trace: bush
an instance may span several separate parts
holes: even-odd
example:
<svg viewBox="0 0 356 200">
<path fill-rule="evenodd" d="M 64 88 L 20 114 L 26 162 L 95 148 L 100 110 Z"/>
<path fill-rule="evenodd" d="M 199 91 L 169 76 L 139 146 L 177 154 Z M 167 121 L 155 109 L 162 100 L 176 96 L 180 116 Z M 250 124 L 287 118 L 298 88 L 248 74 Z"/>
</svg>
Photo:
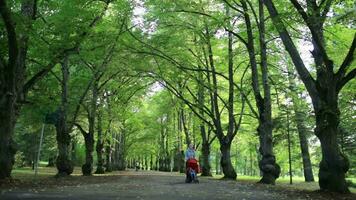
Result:
<svg viewBox="0 0 356 200">
<path fill-rule="evenodd" d="M 24 167 L 26 163 L 25 162 L 25 157 L 23 153 L 24 152 L 18 151 L 15 155 L 15 160 L 14 167 L 17 168 Z"/>
</svg>

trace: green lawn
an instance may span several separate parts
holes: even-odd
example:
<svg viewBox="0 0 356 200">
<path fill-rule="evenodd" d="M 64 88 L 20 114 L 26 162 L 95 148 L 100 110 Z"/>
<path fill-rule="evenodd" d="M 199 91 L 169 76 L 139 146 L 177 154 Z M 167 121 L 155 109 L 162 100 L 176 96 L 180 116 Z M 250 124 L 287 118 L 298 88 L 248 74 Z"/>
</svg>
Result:
<svg viewBox="0 0 356 200">
<path fill-rule="evenodd" d="M 316 179 L 315 182 L 312 182 L 308 183 L 304 181 L 304 177 L 293 177 L 293 185 L 289 184 L 289 177 L 285 176 L 287 177 L 282 177 L 278 178 L 276 182 L 276 186 L 279 186 L 288 188 L 292 189 L 305 190 L 314 191 L 319 189 L 318 181 L 318 177 L 313 177 Z M 248 176 L 238 175 L 237 178 L 238 181 L 255 183 L 259 181 L 261 177 L 252 176 Z M 352 193 L 356 193 L 356 188 L 352 187 L 348 187 Z M 347 180 L 351 180 L 355 185 L 356 183 L 356 178 L 347 178 Z M 213 175 L 215 176 L 213 177 L 218 179 L 222 178 L 222 175 Z"/>
</svg>

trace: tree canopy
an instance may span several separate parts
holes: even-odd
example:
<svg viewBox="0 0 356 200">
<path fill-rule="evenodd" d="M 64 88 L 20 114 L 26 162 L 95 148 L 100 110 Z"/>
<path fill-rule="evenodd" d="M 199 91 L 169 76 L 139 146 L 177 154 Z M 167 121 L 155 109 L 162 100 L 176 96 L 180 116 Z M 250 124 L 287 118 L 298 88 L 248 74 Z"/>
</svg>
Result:
<svg viewBox="0 0 356 200">
<path fill-rule="evenodd" d="M 291 0 L 201 0 L 197 1 L 183 0 L 176 1 L 162 0 L 83 0 L 61 1 L 25 0 L 1 0 L 0 8 L 0 179 L 10 178 L 13 167 L 35 166 L 43 123 L 45 128 L 40 160 L 47 160 L 49 166 L 55 166 L 58 171 L 57 177 L 72 175 L 74 166 L 80 166 L 84 175 L 98 174 L 135 167 L 138 163 L 142 169 L 185 172 L 184 152 L 190 143 L 195 145 L 204 177 L 214 173 L 223 175 L 225 179 L 236 179 L 239 175 L 260 176 L 259 182 L 273 185 L 280 176 L 299 176 L 312 183 L 317 173 L 320 190 L 347 193 L 349 185 L 347 179 L 356 177 L 355 77 L 356 73 L 355 54 L 356 42 L 355 19 L 356 11 L 354 1 L 310 0 L 305 1 Z"/>
</svg>

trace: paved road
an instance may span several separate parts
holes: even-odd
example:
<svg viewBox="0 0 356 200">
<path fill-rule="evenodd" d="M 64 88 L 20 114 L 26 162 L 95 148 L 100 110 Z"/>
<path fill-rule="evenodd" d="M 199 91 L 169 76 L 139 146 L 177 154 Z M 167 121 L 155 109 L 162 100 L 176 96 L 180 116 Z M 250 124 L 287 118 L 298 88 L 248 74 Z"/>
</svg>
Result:
<svg viewBox="0 0 356 200">
<path fill-rule="evenodd" d="M 76 185 L 53 187 L 42 187 L 35 189 L 31 188 L 23 189 L 10 189 L 2 190 L 0 196 L 0 200 L 15 199 L 31 199 L 35 200 L 54 199 L 81 199 L 104 200 L 108 199 L 151 200 L 161 199 L 174 200 L 180 200 L 195 199 L 193 200 L 218 199 L 257 200 L 310 199 L 320 199 L 310 197 L 308 193 L 294 192 L 286 192 L 281 190 L 271 189 L 271 187 L 262 186 L 254 184 L 242 183 L 236 181 L 216 180 L 209 178 L 204 178 L 200 177 L 200 184 L 188 184 L 184 183 L 184 176 L 177 174 L 154 172 L 140 172 L 128 171 L 123 174 L 115 176 L 115 180 L 112 176 L 110 181 L 96 183 L 92 180 L 87 182 Z"/>
</svg>

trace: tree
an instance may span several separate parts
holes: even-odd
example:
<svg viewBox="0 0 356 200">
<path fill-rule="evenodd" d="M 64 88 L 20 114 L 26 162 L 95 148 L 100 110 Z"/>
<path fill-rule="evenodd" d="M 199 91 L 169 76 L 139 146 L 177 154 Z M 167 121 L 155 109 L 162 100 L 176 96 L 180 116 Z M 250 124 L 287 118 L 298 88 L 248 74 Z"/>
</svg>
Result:
<svg viewBox="0 0 356 200">
<path fill-rule="evenodd" d="M 91 20 L 89 15 L 83 15 L 83 21 L 75 21 L 71 24 L 67 24 L 68 30 L 53 34 L 52 32 L 49 37 L 59 39 L 52 42 L 45 37 L 40 38 L 41 43 L 45 43 L 46 48 L 49 49 L 50 55 L 48 60 L 46 60 L 47 64 L 40 64 L 41 69 L 33 74 L 27 79 L 25 75 L 29 74 L 28 60 L 32 60 L 39 64 L 34 57 L 29 57 L 29 50 L 39 46 L 33 46 L 34 43 L 29 43 L 30 40 L 36 38 L 36 32 L 46 31 L 54 29 L 47 29 L 49 25 L 46 20 L 41 24 L 37 12 L 41 9 L 40 5 L 46 8 L 46 5 L 38 3 L 36 0 L 22 0 L 21 5 L 20 12 L 10 9 L 15 7 L 7 1 L 0 1 L 0 12 L 5 32 L 7 37 L 1 41 L 1 46 L 8 51 L 1 51 L 0 62 L 1 85 L 0 90 L 0 109 L 5 112 L 1 112 L 0 119 L 1 140 L 0 163 L 1 170 L 0 175 L 0 179 L 9 178 L 11 173 L 13 162 L 13 157 L 16 151 L 15 145 L 13 141 L 13 137 L 14 127 L 20 112 L 22 106 L 26 101 L 26 96 L 32 87 L 51 71 L 54 67 L 74 50 L 78 48 L 81 42 L 88 34 L 89 29 L 93 27 L 102 17 L 107 7 L 105 7 L 104 12 L 99 12 L 98 16 Z M 59 11 L 58 15 L 73 17 L 73 15 L 65 15 L 69 13 L 61 11 L 74 10 L 79 14 L 78 10 L 86 10 L 64 2 L 56 5 L 55 9 Z M 50 12 L 44 13 L 40 19 L 50 18 L 51 22 L 57 20 L 54 24 L 58 25 L 58 21 L 62 23 L 67 23 L 63 18 L 58 20 L 49 14 Z M 70 25 L 79 25 L 76 27 L 84 27 L 70 37 L 66 34 L 73 30 Z M 15 14 L 19 14 L 20 18 L 14 18 Z M 38 23 L 43 26 L 32 26 Z M 59 40 L 62 46 L 57 46 Z M 90 21 L 89 25 L 83 22 Z M 35 27 L 34 31 L 31 27 Z"/>
<path fill-rule="evenodd" d="M 304 119 L 305 121 L 305 112 L 303 112 L 301 103 L 298 99 L 298 90 L 295 79 L 296 78 L 290 66 L 287 66 L 288 74 L 288 78 L 290 93 L 291 100 L 293 105 L 293 109 L 295 114 L 295 121 L 297 126 L 299 139 L 300 143 L 301 151 L 303 162 L 304 177 L 306 182 L 312 182 L 315 180 L 314 179 L 310 157 L 307 136 L 308 129 L 305 124 Z"/>
<path fill-rule="evenodd" d="M 259 165 L 263 178 L 258 182 L 268 184 L 275 184 L 275 180 L 279 177 L 280 172 L 280 168 L 278 164 L 276 164 L 276 159 L 273 152 L 272 135 L 273 126 L 272 119 L 272 111 L 270 89 L 268 74 L 267 51 L 265 36 L 265 19 L 262 1 L 258 1 L 259 8 L 258 19 L 256 18 L 259 36 L 260 61 L 263 93 L 262 95 L 261 93 L 258 70 L 254 38 L 248 7 L 246 1 L 242 0 L 241 1 L 244 19 L 246 25 L 247 37 L 247 42 L 239 35 L 235 33 L 235 34 L 245 45 L 248 51 L 252 76 L 252 84 L 256 105 L 258 111 L 259 125 L 257 129 L 260 141 L 260 146 L 259 151 L 263 158 L 259 161 Z M 240 10 L 230 4 L 229 5 L 239 11 Z M 229 29 L 232 34 L 231 27 L 230 29 Z M 251 7 L 252 11 L 253 7 Z"/>
<path fill-rule="evenodd" d="M 312 100 L 316 121 L 315 135 L 320 139 L 322 151 L 322 161 L 320 162 L 319 177 L 319 185 L 321 189 L 343 193 L 349 192 L 345 179 L 345 174 L 349 168 L 349 163 L 346 157 L 340 150 L 337 138 L 339 134 L 340 112 L 338 102 L 338 97 L 341 90 L 347 83 L 355 77 L 356 73 L 356 69 L 347 70 L 352 66 L 356 44 L 356 34 L 354 34 L 353 40 L 345 57 L 339 66 L 338 70 L 334 72 L 336 65 L 327 52 L 327 44 L 325 40 L 324 33 L 325 22 L 328 18 L 327 16 L 334 1 L 322 1 L 318 3 L 314 0 L 307 1 L 306 11 L 297 0 L 291 0 L 292 5 L 297 11 L 311 35 L 312 39 L 312 44 L 314 48 L 312 52 L 316 69 L 316 79 L 314 79 L 311 73 L 307 68 L 300 55 L 274 3 L 270 0 L 263 0 L 266 6 L 285 47 L 291 58 L 297 71 L 307 90 Z"/>
</svg>

